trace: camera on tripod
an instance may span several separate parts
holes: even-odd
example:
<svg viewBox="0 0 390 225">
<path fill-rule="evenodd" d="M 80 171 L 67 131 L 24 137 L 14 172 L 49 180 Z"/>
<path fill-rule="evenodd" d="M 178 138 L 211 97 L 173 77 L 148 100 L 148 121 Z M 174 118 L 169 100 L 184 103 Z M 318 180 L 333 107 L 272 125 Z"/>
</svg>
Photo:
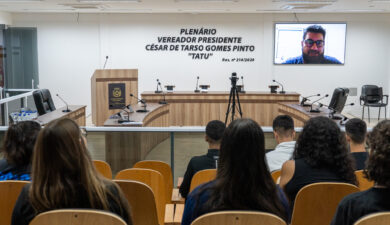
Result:
<svg viewBox="0 0 390 225">
<path fill-rule="evenodd" d="M 236 87 L 237 81 L 240 79 L 238 78 L 236 73 L 232 73 L 232 75 L 229 79 L 231 80 L 231 83 L 232 87 Z"/>
</svg>

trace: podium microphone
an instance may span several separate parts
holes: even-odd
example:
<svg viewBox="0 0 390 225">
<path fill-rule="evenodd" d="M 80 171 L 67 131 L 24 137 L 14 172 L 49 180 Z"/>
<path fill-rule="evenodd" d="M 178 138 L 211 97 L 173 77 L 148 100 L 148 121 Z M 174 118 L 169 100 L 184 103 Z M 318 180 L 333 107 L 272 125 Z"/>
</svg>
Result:
<svg viewBox="0 0 390 225">
<path fill-rule="evenodd" d="M 67 101 L 65 101 L 60 97 L 58 93 L 55 95 L 64 103 L 65 103 L 66 107 L 67 108 L 61 111 L 64 112 L 71 112 L 71 110 L 69 108 L 67 103 L 66 102 Z"/>
<path fill-rule="evenodd" d="M 158 84 L 160 87 L 161 92 L 163 96 L 163 100 L 158 102 L 160 103 L 158 104 L 167 104 L 165 97 L 165 94 L 161 85 L 161 82 L 158 82 Z"/>
<path fill-rule="evenodd" d="M 284 88 L 282 84 L 274 79 L 273 78 L 273 82 L 277 83 L 277 84 L 281 85 L 282 89 L 283 90 L 278 92 L 281 94 L 285 94 L 286 92 L 285 93 Z"/>
<path fill-rule="evenodd" d="M 103 68 L 104 69 L 105 69 L 107 61 L 108 61 L 109 56 L 106 56 L 105 58 L 105 62 Z"/>
<path fill-rule="evenodd" d="M 159 79 L 155 80 L 157 81 L 157 85 L 156 88 L 155 93 L 161 93 L 162 91 L 163 90 L 159 90 L 159 84 L 160 86 L 161 87 L 161 82 L 160 84 Z M 161 89 L 162 89 L 163 88 L 161 88 Z"/>
<path fill-rule="evenodd" d="M 321 95 L 319 94 L 314 94 L 316 95 L 312 95 L 305 97 L 303 97 L 300 103 L 301 106 L 310 106 L 310 104 L 305 105 L 305 103 L 308 99 L 309 100 L 310 97 L 319 96 Z"/>
<path fill-rule="evenodd" d="M 200 91 L 198 88 L 199 75 L 198 77 L 197 75 L 196 89 L 194 91 L 195 93 L 199 93 Z"/>
<path fill-rule="evenodd" d="M 311 103 L 310 110 L 309 112 L 318 113 L 320 112 L 319 108 L 315 109 L 313 109 L 313 104 L 329 96 L 327 93 L 326 95 L 322 97 Z"/>
<path fill-rule="evenodd" d="M 143 106 L 141 106 L 145 109 L 141 109 L 135 111 L 137 112 L 141 112 L 143 113 L 150 112 L 145 108 L 147 107 L 146 102 L 144 99 L 140 99 L 135 96 L 131 93 L 130 96 L 137 99 L 139 102 L 143 104 Z"/>
</svg>

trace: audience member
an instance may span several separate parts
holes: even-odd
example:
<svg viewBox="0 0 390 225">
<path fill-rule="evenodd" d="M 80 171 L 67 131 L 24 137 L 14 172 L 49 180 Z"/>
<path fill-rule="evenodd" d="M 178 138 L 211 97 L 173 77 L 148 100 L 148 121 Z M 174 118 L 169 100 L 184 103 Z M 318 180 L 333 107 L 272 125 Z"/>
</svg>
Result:
<svg viewBox="0 0 390 225">
<path fill-rule="evenodd" d="M 254 210 L 272 213 L 282 218 L 287 222 L 288 216 L 288 205 L 287 200 L 280 188 L 275 185 L 269 172 L 265 160 L 265 144 L 263 131 L 256 122 L 250 119 L 237 119 L 230 123 L 224 133 L 221 144 L 219 163 L 217 171 L 217 176 L 215 180 L 202 185 L 189 194 L 186 202 L 182 221 L 182 225 L 189 225 L 195 219 L 201 215 L 210 212 L 226 210 Z"/>
<path fill-rule="evenodd" d="M 132 224 L 130 214 L 128 203 L 119 187 L 114 183 L 104 178 L 97 173 L 93 164 L 78 126 L 75 122 L 69 119 L 60 119 L 51 122 L 40 132 L 34 150 L 32 165 L 32 183 L 24 187 L 16 203 L 12 217 L 12 225 L 28 225 L 31 220 L 38 214 L 50 210 L 66 208 L 86 208 L 106 210 L 117 214 L 125 220 L 128 224 Z"/>
<path fill-rule="evenodd" d="M 181 185 L 179 190 L 182 197 L 186 198 L 189 192 L 191 181 L 193 176 L 199 171 L 207 169 L 215 169 L 217 165 L 217 161 L 219 156 L 219 150 L 222 136 L 226 127 L 224 123 L 218 120 L 213 120 L 208 123 L 206 127 L 206 131 L 205 140 L 208 144 L 208 152 L 206 155 L 198 156 L 193 157 L 190 161 L 188 165 Z"/>
<path fill-rule="evenodd" d="M 368 137 L 368 144 L 371 149 L 367 164 L 366 170 L 364 172 L 368 179 L 375 182 L 374 187 L 362 192 L 358 192 L 347 196 L 341 201 L 336 212 L 331 225 L 353 225 L 357 220 L 366 215 L 377 212 L 390 211 L 390 201 L 389 203 L 390 195 L 390 120 L 385 120 L 378 123 Z"/>
<path fill-rule="evenodd" d="M 290 116 L 286 115 L 279 115 L 274 119 L 273 124 L 273 131 L 275 139 L 278 144 L 274 150 L 266 154 L 267 163 L 270 173 L 276 170 L 280 170 L 284 162 L 291 159 L 294 150 L 295 144 L 294 137 L 295 139 L 294 121 Z"/>
<path fill-rule="evenodd" d="M 309 184 L 319 182 L 345 182 L 353 184 L 357 183 L 353 168 L 352 160 L 349 155 L 345 138 L 337 124 L 327 117 L 316 117 L 310 119 L 305 125 L 301 134 L 299 135 L 294 153 L 294 160 L 290 160 L 283 164 L 281 174 L 280 185 L 286 193 L 292 205 L 299 190 L 303 187 Z"/>
<path fill-rule="evenodd" d="M 5 180 L 31 180 L 30 176 L 31 168 L 31 160 L 33 152 L 34 145 L 39 132 L 41 128 L 40 124 L 36 122 L 32 121 L 23 121 L 16 124 L 10 125 L 6 133 L 3 146 L 4 158 L 0 160 L 0 181 Z"/>
<path fill-rule="evenodd" d="M 365 163 L 368 157 L 368 153 L 365 148 L 366 132 L 367 130 L 366 123 L 362 120 L 358 118 L 355 118 L 348 120 L 346 124 L 345 125 L 346 135 L 346 139 L 349 145 L 350 151 L 355 163 L 355 169 L 357 170 L 361 170 L 365 168 Z"/>
</svg>

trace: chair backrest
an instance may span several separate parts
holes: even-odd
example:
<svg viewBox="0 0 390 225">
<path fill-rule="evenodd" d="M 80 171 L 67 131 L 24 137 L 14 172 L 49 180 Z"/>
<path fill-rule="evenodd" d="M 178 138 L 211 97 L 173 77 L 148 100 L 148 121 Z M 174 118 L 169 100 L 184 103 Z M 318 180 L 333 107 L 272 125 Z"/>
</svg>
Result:
<svg viewBox="0 0 390 225">
<path fill-rule="evenodd" d="M 99 210 L 74 209 L 62 209 L 60 210 L 54 210 L 42 213 L 36 216 L 30 223 L 30 225 L 126 225 L 126 223 L 123 219 L 116 215 L 110 212 Z"/>
<path fill-rule="evenodd" d="M 94 165 L 97 171 L 102 175 L 108 179 L 112 179 L 112 171 L 110 166 L 107 162 L 99 160 L 93 160 Z"/>
<path fill-rule="evenodd" d="M 129 203 L 131 210 L 133 225 L 155 225 L 159 224 L 158 216 L 157 212 L 157 208 L 154 195 L 152 189 L 147 185 L 143 183 L 137 181 L 131 180 L 113 180 L 118 184 L 122 190 Z"/>
<path fill-rule="evenodd" d="M 206 214 L 199 217 L 192 222 L 191 225 L 211 225 L 209 224 L 216 225 L 286 225 L 285 221 L 279 217 L 270 213 L 251 211 L 223 211 L 219 212 L 215 212 Z"/>
<path fill-rule="evenodd" d="M 164 224 L 165 204 L 166 200 L 165 199 L 165 186 L 164 179 L 161 173 L 157 171 L 149 169 L 135 168 L 127 169 L 121 171 L 116 175 L 115 179 L 120 180 L 133 180 L 141 182 L 149 186 L 152 190 L 154 194 L 156 202 L 158 217 L 160 224 Z"/>
<path fill-rule="evenodd" d="M 315 183 L 307 185 L 300 190 L 297 195 L 295 201 L 292 216 L 291 225 L 329 225 L 336 211 L 337 207 L 339 203 L 345 196 L 355 192 L 359 192 L 359 188 L 354 185 L 346 183 L 323 182 L 321 183 Z"/>
<path fill-rule="evenodd" d="M 390 212 L 379 212 L 381 213 L 376 213 L 370 214 L 360 219 L 353 224 L 355 225 L 388 225 L 390 220 Z"/>
<path fill-rule="evenodd" d="M 281 170 L 276 170 L 271 173 L 272 178 L 276 184 L 281 174 Z"/>
<path fill-rule="evenodd" d="M 382 100 L 382 97 L 383 93 L 382 88 L 375 85 L 363 85 L 362 88 L 361 95 L 361 99 L 368 103 L 376 103 Z"/>
<path fill-rule="evenodd" d="M 364 177 L 363 170 L 359 170 L 355 171 L 355 174 L 357 179 L 359 183 L 359 187 L 360 191 L 363 191 L 368 189 L 374 186 L 374 182 L 373 181 L 369 181 L 368 179 Z"/>
<path fill-rule="evenodd" d="M 10 180 L 6 181 L 0 181 L 0 224 L 11 224 L 12 211 L 22 189 L 26 184 L 31 183 L 28 181 L 21 181 Z"/>
<path fill-rule="evenodd" d="M 143 168 L 155 170 L 159 172 L 163 175 L 166 186 L 166 203 L 170 203 L 170 201 L 172 197 L 173 184 L 173 180 L 172 171 L 170 165 L 162 161 L 150 160 L 143 160 L 145 161 L 140 161 L 136 163 L 133 167 L 134 168 Z"/>
<path fill-rule="evenodd" d="M 215 169 L 205 169 L 207 170 L 202 170 L 197 172 L 192 178 L 190 188 L 190 192 L 194 189 L 201 184 L 208 182 L 215 179 L 216 177 L 217 170 Z"/>
<path fill-rule="evenodd" d="M 47 89 L 41 89 L 33 92 L 33 96 L 36 107 L 39 115 L 43 115 L 49 112 L 56 110 L 55 106 L 53 101 L 49 90 Z"/>
</svg>

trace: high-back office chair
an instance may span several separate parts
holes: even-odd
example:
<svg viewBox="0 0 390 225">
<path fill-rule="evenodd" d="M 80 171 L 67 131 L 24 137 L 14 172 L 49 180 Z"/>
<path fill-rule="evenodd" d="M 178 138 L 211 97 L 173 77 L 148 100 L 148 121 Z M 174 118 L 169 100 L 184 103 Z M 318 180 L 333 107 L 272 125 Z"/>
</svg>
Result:
<svg viewBox="0 0 390 225">
<path fill-rule="evenodd" d="M 294 206 L 292 214 L 291 225 L 329 225 L 336 211 L 338 205 L 341 200 L 347 195 L 360 191 L 359 188 L 354 185 L 347 183 L 323 182 L 319 183 L 315 183 L 307 185 L 301 189 L 298 193 L 296 197 Z"/>
<path fill-rule="evenodd" d="M 264 212 L 248 211 L 223 211 L 221 212 L 216 212 L 208 213 L 199 217 L 193 221 L 191 225 L 207 225 L 211 224 L 216 225 L 286 225 L 285 221 L 279 217 L 273 214 Z"/>
<path fill-rule="evenodd" d="M 364 117 L 364 108 L 368 106 L 368 119 L 370 123 L 370 113 L 369 108 L 372 107 L 378 107 L 379 109 L 378 116 L 378 120 L 379 122 L 381 108 L 384 107 L 385 109 L 385 120 L 386 118 L 386 110 L 388 103 L 388 95 L 383 95 L 383 92 L 382 87 L 379 87 L 375 85 L 363 85 L 362 88 L 360 99 L 360 103 L 363 107 L 362 112 L 362 120 Z M 386 98 L 384 102 L 384 97 Z"/>
<path fill-rule="evenodd" d="M 74 209 L 62 209 L 58 210 L 53 210 L 42 213 L 38 215 L 31 221 L 30 225 L 126 225 L 125 221 L 117 215 L 113 213 L 100 210 Z"/>
<path fill-rule="evenodd" d="M 43 115 L 49 112 L 56 110 L 55 106 L 52 99 L 50 92 L 48 89 L 41 89 L 33 92 L 33 96 L 36 107 L 39 115 Z"/>
</svg>

